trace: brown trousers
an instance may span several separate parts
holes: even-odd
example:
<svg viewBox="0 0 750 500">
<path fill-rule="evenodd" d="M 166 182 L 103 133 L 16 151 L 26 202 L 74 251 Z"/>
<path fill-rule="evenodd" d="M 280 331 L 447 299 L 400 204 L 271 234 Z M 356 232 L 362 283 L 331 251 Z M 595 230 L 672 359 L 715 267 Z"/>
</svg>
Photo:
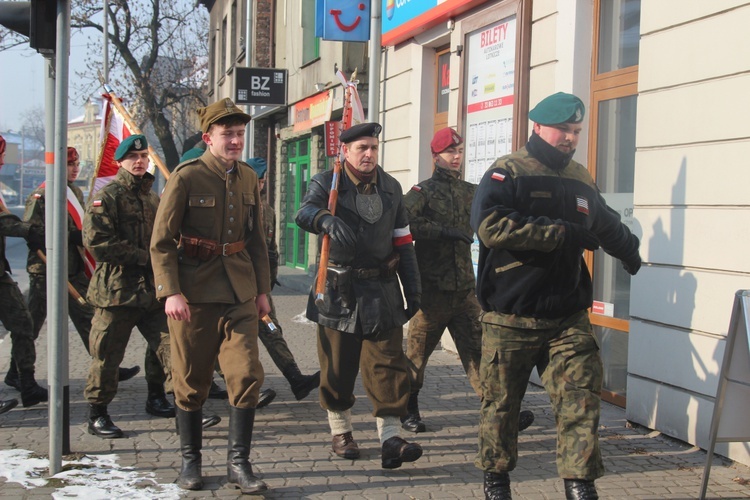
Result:
<svg viewBox="0 0 750 500">
<path fill-rule="evenodd" d="M 259 359 L 258 346 L 258 315 L 254 299 L 240 304 L 189 304 L 191 319 L 190 323 L 169 319 L 175 404 L 187 412 L 200 410 L 208 396 L 217 357 L 222 368 L 231 406 L 244 409 L 255 408 L 258 401 L 259 391 L 264 379 L 264 371 Z"/>
<path fill-rule="evenodd" d="M 403 328 L 399 327 L 379 333 L 373 338 L 363 339 L 360 335 L 342 332 L 318 325 L 318 355 L 321 369 L 320 382 L 320 404 L 325 410 L 344 411 L 354 406 L 355 398 L 353 392 L 358 372 L 361 371 L 365 391 L 373 406 L 373 417 L 405 416 L 410 390 L 409 378 L 407 370 L 407 360 L 402 348 L 403 336 Z"/>
</svg>

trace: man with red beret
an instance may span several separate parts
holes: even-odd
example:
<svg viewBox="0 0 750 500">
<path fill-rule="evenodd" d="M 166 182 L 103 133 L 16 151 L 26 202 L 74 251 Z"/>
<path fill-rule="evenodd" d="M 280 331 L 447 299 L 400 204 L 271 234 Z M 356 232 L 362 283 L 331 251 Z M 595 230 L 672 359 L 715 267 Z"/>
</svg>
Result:
<svg viewBox="0 0 750 500">
<path fill-rule="evenodd" d="M 9 264 L 5 254 L 5 236 L 26 238 L 29 248 L 38 249 L 44 248 L 44 233 L 43 228 L 22 221 L 8 210 L 0 194 L 0 321 L 10 333 L 11 341 L 11 365 L 15 365 L 19 374 L 19 385 L 23 407 L 29 407 L 48 400 L 48 391 L 37 384 L 34 374 L 35 370 L 36 352 L 34 342 L 32 320 L 22 294 L 17 284 L 11 277 Z M 4 163 L 6 142 L 0 135 L 0 169 Z M 4 402 L 3 408 L 12 408 L 12 400 Z"/>
<path fill-rule="evenodd" d="M 479 317 L 481 310 L 475 294 L 475 278 L 471 253 L 473 234 L 470 224 L 470 208 L 477 186 L 461 179 L 464 149 L 462 137 L 452 128 L 446 127 L 436 132 L 431 142 L 434 171 L 432 177 L 414 186 L 404 197 L 404 205 L 409 216 L 409 225 L 414 239 L 423 292 L 421 308 L 410 322 L 407 343 L 411 389 L 407 416 L 402 419 L 402 428 L 416 433 L 425 431 L 426 427 L 421 418 L 418 405 L 418 393 L 423 386 L 427 362 L 446 328 L 453 338 L 465 371 L 474 390 L 481 397 L 482 392 L 479 379 L 479 370 L 482 348 L 482 332 Z M 519 425 L 522 431 L 534 421 L 532 412 L 523 411 Z"/>
</svg>

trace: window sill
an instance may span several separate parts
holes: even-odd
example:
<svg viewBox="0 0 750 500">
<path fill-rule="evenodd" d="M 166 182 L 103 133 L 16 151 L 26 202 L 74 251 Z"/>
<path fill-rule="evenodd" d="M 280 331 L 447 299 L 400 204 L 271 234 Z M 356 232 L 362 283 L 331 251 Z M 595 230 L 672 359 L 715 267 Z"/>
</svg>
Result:
<svg viewBox="0 0 750 500">
<path fill-rule="evenodd" d="M 300 68 L 301 69 L 305 68 L 321 60 L 321 59 L 319 56 L 301 65 Z"/>
</svg>

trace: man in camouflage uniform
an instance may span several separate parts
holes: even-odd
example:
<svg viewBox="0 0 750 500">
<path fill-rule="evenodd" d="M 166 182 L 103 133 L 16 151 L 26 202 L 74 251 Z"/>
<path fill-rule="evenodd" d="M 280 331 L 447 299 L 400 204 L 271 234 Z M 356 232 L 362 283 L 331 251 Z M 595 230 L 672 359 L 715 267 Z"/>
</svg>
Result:
<svg viewBox="0 0 750 500">
<path fill-rule="evenodd" d="M 464 148 L 462 136 L 447 126 L 436 133 L 431 142 L 431 151 L 435 169 L 431 178 L 416 185 L 404 196 L 404 205 L 409 216 L 409 224 L 415 243 L 423 290 L 421 310 L 410 320 L 407 344 L 411 390 L 406 416 L 402 418 L 402 428 L 416 433 L 425 431 L 426 427 L 421 419 L 418 403 L 418 393 L 423 386 L 427 361 L 439 342 L 444 330 L 448 329 L 454 341 L 465 371 L 474 390 L 481 397 L 479 378 L 482 332 L 479 317 L 481 310 L 475 295 L 475 281 L 471 252 L 473 233 L 469 221 L 471 203 L 477 186 L 461 179 Z M 522 431 L 533 422 L 533 413 L 524 411 L 519 422 Z"/>
<path fill-rule="evenodd" d="M 43 250 L 45 245 L 43 228 L 22 221 L 8 210 L 0 194 L 0 321 L 10 333 L 11 341 L 11 365 L 15 365 L 20 376 L 19 385 L 23 407 L 29 407 L 48 400 L 48 391 L 37 384 L 34 374 L 35 370 L 36 353 L 34 341 L 32 320 L 22 294 L 17 284 L 11 277 L 9 264 L 5 255 L 5 236 L 25 238 L 31 250 Z M 4 163 L 6 142 L 0 135 L 0 169 Z M 15 405 L 13 400 L 3 401 L 3 408 L 11 409 Z"/>
<path fill-rule="evenodd" d="M 534 123 L 532 135 L 525 147 L 496 161 L 479 184 L 472 207 L 471 224 L 480 240 L 477 293 L 482 308 L 483 350 L 480 371 L 483 395 L 480 417 L 479 451 L 474 464 L 484 471 L 484 491 L 487 499 L 511 499 L 509 472 L 515 468 L 517 459 L 517 424 L 520 407 L 532 369 L 536 367 L 551 400 L 557 426 L 557 465 L 568 499 L 598 499 L 594 481 L 605 473 L 598 442 L 598 430 L 603 370 L 599 350 L 587 312 L 593 301 L 591 276 L 583 258 L 583 250 L 601 249 L 621 261 L 627 274 L 634 275 L 640 268 L 639 239 L 621 222 L 618 214 L 608 207 L 586 168 L 572 159 L 582 127 L 585 106 L 577 96 L 560 92 L 542 100 L 528 115 Z"/>
<path fill-rule="evenodd" d="M 28 307 L 33 323 L 33 339 L 37 339 L 47 315 L 46 263 L 36 251 L 30 249 L 27 260 L 27 270 L 30 280 L 29 284 Z M 81 254 L 83 244 L 80 226 L 81 220 L 77 223 L 69 208 L 68 219 L 68 280 L 82 297 L 86 296 L 89 280 L 85 272 L 84 261 Z M 89 353 L 89 336 L 94 310 L 87 302 L 81 303 L 71 297 L 68 302 L 70 316 L 85 347 Z M 24 220 L 45 229 L 45 186 L 43 184 L 32 192 L 26 201 Z M 73 195 L 81 208 L 84 203 L 82 190 L 74 184 L 80 172 L 79 154 L 75 148 L 67 147 L 67 177 L 68 197 Z M 5 378 L 5 383 L 11 387 L 20 388 L 16 366 L 12 364 Z M 132 368 L 119 368 L 119 381 L 129 380 L 139 372 L 141 368 L 137 366 Z M 69 199 L 68 207 L 72 202 Z"/>
<path fill-rule="evenodd" d="M 121 142 L 114 154 L 114 159 L 120 167 L 114 180 L 95 193 L 87 205 L 83 226 L 83 242 L 98 264 L 88 288 L 87 300 L 95 309 L 90 336 L 91 364 L 84 394 L 89 404 L 88 432 L 103 438 L 123 438 L 123 433 L 111 420 L 107 408 L 116 395 L 118 383 L 118 368 L 122 360 L 133 328 L 137 327 L 157 356 L 164 370 L 147 378 L 150 400 L 157 394 L 162 401 L 161 410 L 174 416 L 174 409 L 165 398 L 163 385 L 171 370 L 169 341 L 167 323 L 163 305 L 156 300 L 153 272 L 150 263 L 149 246 L 159 198 L 151 189 L 155 178 L 148 171 L 148 143 L 143 135 L 132 135 Z"/>
<path fill-rule="evenodd" d="M 270 355 L 274 363 L 282 373 L 289 383 L 296 400 L 302 400 L 314 389 L 318 387 L 320 382 L 320 371 L 312 375 L 302 375 L 295 359 L 289 348 L 282 331 L 276 312 L 271 293 L 267 294 L 271 311 L 269 315 L 273 322 L 273 329 L 261 319 L 259 323 L 259 338 Z M 261 158 L 250 158 L 247 162 L 255 171 L 258 176 L 261 195 L 261 213 L 268 251 L 271 279 L 271 290 L 277 282 L 279 253 L 275 235 L 276 222 L 275 213 L 265 195 L 265 178 L 267 167 L 265 159 Z M 261 393 L 258 408 L 265 406 L 270 403 L 268 391 L 274 391 L 270 389 L 264 389 Z"/>
</svg>

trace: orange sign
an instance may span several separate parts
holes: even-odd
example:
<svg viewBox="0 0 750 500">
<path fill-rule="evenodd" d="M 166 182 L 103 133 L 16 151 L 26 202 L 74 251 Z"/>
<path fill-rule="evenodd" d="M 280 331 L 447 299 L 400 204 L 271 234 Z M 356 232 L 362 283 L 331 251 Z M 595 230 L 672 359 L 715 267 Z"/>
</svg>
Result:
<svg viewBox="0 0 750 500">
<path fill-rule="evenodd" d="M 327 90 L 296 103 L 292 106 L 293 128 L 294 132 L 304 131 L 323 124 L 330 119 L 332 104 L 331 91 Z"/>
</svg>

